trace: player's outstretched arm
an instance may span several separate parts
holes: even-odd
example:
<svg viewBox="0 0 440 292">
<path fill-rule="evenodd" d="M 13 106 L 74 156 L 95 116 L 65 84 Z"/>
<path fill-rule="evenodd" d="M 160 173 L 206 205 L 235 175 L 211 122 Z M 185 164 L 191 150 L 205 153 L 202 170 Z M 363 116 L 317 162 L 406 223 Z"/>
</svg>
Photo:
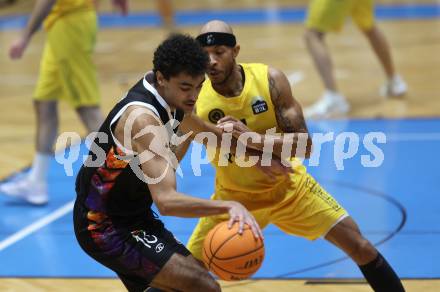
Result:
<svg viewBox="0 0 440 292">
<path fill-rule="evenodd" d="M 180 140 L 176 146 L 172 145 L 172 150 L 176 157 L 179 162 L 182 160 L 195 136 L 200 130 L 200 126 L 193 118 L 192 114 L 185 114 L 185 115 L 177 130 L 176 134 L 176 139 Z"/>
<path fill-rule="evenodd" d="M 227 201 L 207 200 L 192 197 L 176 191 L 176 181 L 173 166 L 173 162 L 172 153 L 169 147 L 169 141 L 167 132 L 165 128 L 154 114 L 147 109 L 140 109 L 135 107 L 129 108 L 118 123 L 115 133 L 119 141 L 123 141 L 123 126 L 134 109 L 139 111 L 132 125 L 130 145 L 124 144 L 124 147 L 129 146 L 137 155 L 141 164 L 141 168 L 144 180 L 147 183 L 153 200 L 162 215 L 185 217 L 201 217 L 229 213 L 230 217 L 230 224 L 238 222 L 240 227 L 239 229 L 242 233 L 244 224 L 248 224 L 256 237 L 262 236 L 262 232 L 253 216 L 239 202 Z"/>
<path fill-rule="evenodd" d="M 208 146 L 208 142 L 206 139 L 202 140 L 197 139 L 197 135 L 204 132 L 209 133 L 215 135 L 216 139 L 216 147 L 220 148 L 222 144 L 223 134 L 226 132 L 221 128 L 217 127 L 217 126 L 210 123 L 204 121 L 194 113 L 185 115 L 185 116 L 179 127 L 177 135 L 180 136 L 185 136 L 185 141 L 179 144 L 174 151 L 179 161 L 184 157 L 191 141 L 195 140 L 197 142 Z M 232 137 L 230 146 L 228 150 L 234 155 L 237 147 L 237 137 Z M 262 151 L 254 149 L 261 155 Z"/>
</svg>

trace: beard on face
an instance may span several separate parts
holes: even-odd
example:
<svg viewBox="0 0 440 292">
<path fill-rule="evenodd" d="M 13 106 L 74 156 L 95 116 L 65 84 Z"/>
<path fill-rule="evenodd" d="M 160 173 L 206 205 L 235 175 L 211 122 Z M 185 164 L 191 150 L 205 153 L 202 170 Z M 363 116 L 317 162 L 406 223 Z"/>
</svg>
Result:
<svg viewBox="0 0 440 292">
<path fill-rule="evenodd" d="M 220 75 L 222 74 L 224 78 L 222 80 L 214 82 L 213 83 L 211 79 L 211 83 L 217 85 L 222 85 L 226 83 L 232 75 L 232 74 L 234 67 L 235 63 L 233 59 L 231 58 L 232 59 L 230 63 L 231 65 L 228 67 L 224 67 L 226 68 L 222 71 L 217 71 L 221 74 Z"/>
</svg>

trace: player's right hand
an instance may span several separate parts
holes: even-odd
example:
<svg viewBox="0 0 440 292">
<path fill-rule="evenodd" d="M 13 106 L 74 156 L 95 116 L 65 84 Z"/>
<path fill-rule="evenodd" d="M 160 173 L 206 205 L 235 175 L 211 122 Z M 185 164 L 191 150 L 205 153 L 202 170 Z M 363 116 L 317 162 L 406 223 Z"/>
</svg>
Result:
<svg viewBox="0 0 440 292">
<path fill-rule="evenodd" d="M 128 0 L 112 0 L 112 3 L 115 8 L 119 10 L 120 10 L 121 14 L 125 16 L 126 15 L 128 14 Z"/>
<path fill-rule="evenodd" d="M 256 167 L 262 171 L 264 173 L 271 179 L 276 180 L 278 176 L 288 176 L 294 172 L 292 166 L 290 162 L 284 159 L 276 157 L 273 157 L 270 161 L 270 165 L 263 165 L 263 161 L 261 158 L 256 165 Z"/>
<path fill-rule="evenodd" d="M 29 41 L 30 40 L 24 37 L 21 37 L 12 42 L 9 51 L 9 55 L 11 59 L 17 59 L 21 58 L 28 44 Z"/>
<path fill-rule="evenodd" d="M 253 233 L 255 238 L 261 238 L 263 241 L 263 235 L 261 230 L 253 215 L 240 203 L 234 201 L 230 201 L 230 207 L 229 212 L 230 218 L 228 224 L 228 229 L 232 228 L 233 225 L 236 221 L 239 225 L 239 231 L 238 229 L 239 234 L 243 234 L 244 224 L 249 225 Z"/>
</svg>

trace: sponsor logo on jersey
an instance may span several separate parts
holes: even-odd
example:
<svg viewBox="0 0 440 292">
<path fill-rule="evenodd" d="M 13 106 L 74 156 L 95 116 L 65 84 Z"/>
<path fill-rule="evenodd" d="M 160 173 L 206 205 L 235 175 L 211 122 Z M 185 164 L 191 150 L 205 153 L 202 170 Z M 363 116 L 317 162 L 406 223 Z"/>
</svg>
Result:
<svg viewBox="0 0 440 292">
<path fill-rule="evenodd" d="M 256 97 L 252 103 L 252 108 L 253 112 L 255 115 L 258 114 L 268 111 L 268 106 L 266 102 L 260 97 Z"/>
</svg>

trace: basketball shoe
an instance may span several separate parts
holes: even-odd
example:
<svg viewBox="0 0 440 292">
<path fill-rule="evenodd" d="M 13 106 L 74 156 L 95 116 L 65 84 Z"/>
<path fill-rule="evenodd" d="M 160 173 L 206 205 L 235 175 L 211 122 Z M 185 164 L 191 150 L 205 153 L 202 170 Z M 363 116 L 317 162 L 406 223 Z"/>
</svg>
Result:
<svg viewBox="0 0 440 292">
<path fill-rule="evenodd" d="M 400 96 L 404 95 L 407 91 L 407 86 L 403 79 L 398 75 L 395 75 L 395 76 L 387 81 L 386 84 L 381 87 L 380 91 L 380 95 L 384 97 L 389 96 Z"/>
<path fill-rule="evenodd" d="M 321 98 L 321 99 L 309 107 L 305 108 L 304 115 L 306 119 L 318 119 L 336 116 L 340 115 L 344 115 L 350 110 L 350 106 L 345 99 L 345 97 L 336 92 L 326 91 Z"/>
<path fill-rule="evenodd" d="M 47 185 L 45 182 L 37 181 L 33 181 L 27 177 L 24 178 L 7 182 L 0 184 L 0 192 L 10 197 L 22 200 L 33 205 L 42 205 L 47 204 L 48 200 Z"/>
</svg>

